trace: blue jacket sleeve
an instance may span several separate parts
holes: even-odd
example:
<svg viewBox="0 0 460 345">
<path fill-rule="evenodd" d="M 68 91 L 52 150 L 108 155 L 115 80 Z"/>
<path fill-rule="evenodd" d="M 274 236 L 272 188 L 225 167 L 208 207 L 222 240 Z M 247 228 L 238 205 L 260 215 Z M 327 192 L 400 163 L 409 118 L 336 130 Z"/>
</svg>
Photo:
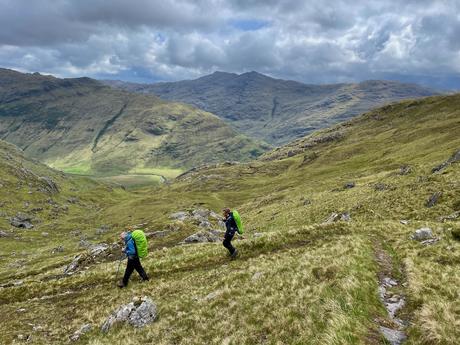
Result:
<svg viewBox="0 0 460 345">
<path fill-rule="evenodd" d="M 128 256 L 135 256 L 136 254 L 136 250 L 134 240 L 131 236 L 131 234 L 127 234 L 125 238 L 125 254 Z"/>
</svg>

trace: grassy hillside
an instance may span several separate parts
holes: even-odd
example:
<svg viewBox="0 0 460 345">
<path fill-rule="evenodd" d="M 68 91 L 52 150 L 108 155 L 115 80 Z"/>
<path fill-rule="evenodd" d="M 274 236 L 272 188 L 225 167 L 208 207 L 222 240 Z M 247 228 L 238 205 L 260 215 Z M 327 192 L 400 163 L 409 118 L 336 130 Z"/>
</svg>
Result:
<svg viewBox="0 0 460 345">
<path fill-rule="evenodd" d="M 206 163 L 212 163 L 228 160 L 247 160 L 256 157 L 269 148 L 237 133 L 215 116 L 187 105 L 163 101 L 153 96 L 137 95 L 107 87 L 90 78 L 62 79 L 34 74 L 25 74 L 0 68 L 0 137 L 22 148 L 28 156 L 42 160 L 51 166 L 72 173 L 98 175 L 116 175 L 132 173 L 142 170 L 144 174 L 168 176 L 175 171 Z M 161 168 L 165 174 L 157 173 Z"/>
<path fill-rule="evenodd" d="M 370 81 L 354 84 L 310 85 L 297 82 L 276 79 L 254 72 L 239 74 L 216 72 L 215 73 L 198 79 L 175 82 L 150 84 L 141 84 L 106 81 L 108 85 L 140 93 L 152 93 L 164 99 L 184 102 L 213 113 L 225 120 L 235 128 L 253 138 L 257 138 L 276 145 L 286 143 L 319 129 L 352 117 L 380 105 L 397 100 L 422 97 L 436 94 L 433 90 L 416 85 L 389 81 Z"/>
<path fill-rule="evenodd" d="M 169 185 L 130 192 L 99 192 L 112 197 L 98 199 L 99 209 L 96 227 L 106 223 L 109 230 L 97 240 L 112 241 L 123 225 L 142 223 L 146 231 L 166 230 L 165 235 L 151 239 L 151 255 L 143 262 L 151 277 L 150 283 L 139 283 L 135 276 L 128 289 L 118 290 L 115 286 L 117 261 L 87 264 L 87 268 L 69 276 L 62 276 L 63 267 L 77 251 L 74 237 L 66 239 L 64 255 L 51 256 L 48 250 L 58 242 L 30 243 L 47 225 L 23 232 L 19 240 L 2 238 L 0 276 L 0 318 L 3 328 L 0 341 L 7 343 L 28 338 L 38 344 L 63 343 L 84 324 L 91 324 L 93 328 L 78 341 L 83 344 L 387 344 L 380 332 L 380 326 L 397 329 L 379 297 L 379 287 L 386 278 L 395 279 L 397 285 L 387 289 L 392 298 L 404 298 L 406 305 L 396 315 L 406 323 L 407 344 L 457 344 L 460 335 L 458 287 L 460 283 L 459 261 L 460 199 L 460 163 L 448 158 L 460 149 L 460 94 L 403 102 L 371 111 L 351 121 L 306 138 L 253 162 L 238 165 L 224 164 L 188 172 Z M 171 220 L 170 213 L 187 209 L 210 208 L 217 211 L 226 205 L 237 208 L 245 221 L 246 233 L 242 239 L 233 241 L 242 254 L 236 261 L 230 261 L 219 243 L 175 245 L 198 228 L 193 222 Z M 136 296 L 148 295 L 158 304 L 160 319 L 142 329 L 120 326 L 103 335 L 99 328 L 110 313 Z M 409 238 L 420 227 L 430 227 L 438 241 L 427 245 Z M 426 201 L 436 192 L 442 193 L 437 202 L 429 208 Z M 441 170 L 434 173 L 432 169 L 449 160 Z"/>
</svg>

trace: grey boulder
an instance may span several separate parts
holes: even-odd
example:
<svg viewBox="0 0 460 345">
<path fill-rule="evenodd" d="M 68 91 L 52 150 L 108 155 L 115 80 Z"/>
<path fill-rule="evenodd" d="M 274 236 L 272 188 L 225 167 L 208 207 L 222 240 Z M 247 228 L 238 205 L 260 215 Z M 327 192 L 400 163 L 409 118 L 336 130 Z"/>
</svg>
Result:
<svg viewBox="0 0 460 345">
<path fill-rule="evenodd" d="M 421 228 L 416 230 L 414 234 L 412 235 L 412 239 L 418 241 L 422 241 L 433 238 L 433 234 L 431 228 L 425 227 L 426 228 Z"/>
<path fill-rule="evenodd" d="M 135 297 L 132 302 L 121 306 L 108 317 L 101 327 L 102 333 L 107 333 L 114 325 L 126 323 L 134 327 L 139 328 L 143 327 L 148 324 L 154 322 L 158 316 L 158 312 L 156 304 L 151 299 L 146 296 L 141 298 Z"/>
</svg>

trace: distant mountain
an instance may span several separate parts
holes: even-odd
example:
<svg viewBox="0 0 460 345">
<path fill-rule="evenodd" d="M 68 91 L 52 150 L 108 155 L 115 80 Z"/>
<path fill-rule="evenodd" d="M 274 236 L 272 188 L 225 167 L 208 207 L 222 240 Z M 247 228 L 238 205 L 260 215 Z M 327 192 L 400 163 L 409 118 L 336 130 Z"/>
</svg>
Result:
<svg viewBox="0 0 460 345">
<path fill-rule="evenodd" d="M 129 83 L 118 81 L 102 81 L 107 85 L 139 93 L 154 94 L 164 99 L 184 102 L 213 113 L 228 122 L 235 128 L 251 137 L 261 139 L 273 144 L 282 144 L 303 136 L 315 130 L 354 116 L 380 105 L 402 99 L 423 97 L 437 94 L 434 90 L 412 84 L 407 84 L 391 81 L 367 81 L 355 84 L 310 85 L 298 82 L 272 78 L 256 72 L 250 72 L 238 75 L 233 73 L 217 72 L 194 80 L 148 84 Z"/>
<path fill-rule="evenodd" d="M 226 160 L 247 160 L 258 156 L 269 147 L 264 144 L 260 144 L 237 132 L 216 116 L 192 106 L 162 100 L 152 95 L 141 95 L 113 89 L 89 78 L 63 79 L 37 74 L 26 74 L 0 68 L 0 138 L 16 145 L 23 149 L 28 156 L 40 159 L 52 166 L 71 172 L 94 174 L 116 174 L 136 171 L 147 173 L 156 169 L 179 169 Z"/>
</svg>

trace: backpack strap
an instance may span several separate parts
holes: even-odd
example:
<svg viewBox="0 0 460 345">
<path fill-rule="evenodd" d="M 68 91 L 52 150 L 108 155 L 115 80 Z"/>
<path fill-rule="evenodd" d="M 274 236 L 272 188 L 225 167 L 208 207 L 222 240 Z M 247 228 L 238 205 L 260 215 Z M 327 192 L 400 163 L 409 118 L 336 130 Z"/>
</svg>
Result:
<svg viewBox="0 0 460 345">
<path fill-rule="evenodd" d="M 131 238 L 131 239 L 133 242 L 135 249 L 136 257 L 140 257 L 138 255 L 138 251 L 135 239 L 132 237 Z"/>
</svg>

